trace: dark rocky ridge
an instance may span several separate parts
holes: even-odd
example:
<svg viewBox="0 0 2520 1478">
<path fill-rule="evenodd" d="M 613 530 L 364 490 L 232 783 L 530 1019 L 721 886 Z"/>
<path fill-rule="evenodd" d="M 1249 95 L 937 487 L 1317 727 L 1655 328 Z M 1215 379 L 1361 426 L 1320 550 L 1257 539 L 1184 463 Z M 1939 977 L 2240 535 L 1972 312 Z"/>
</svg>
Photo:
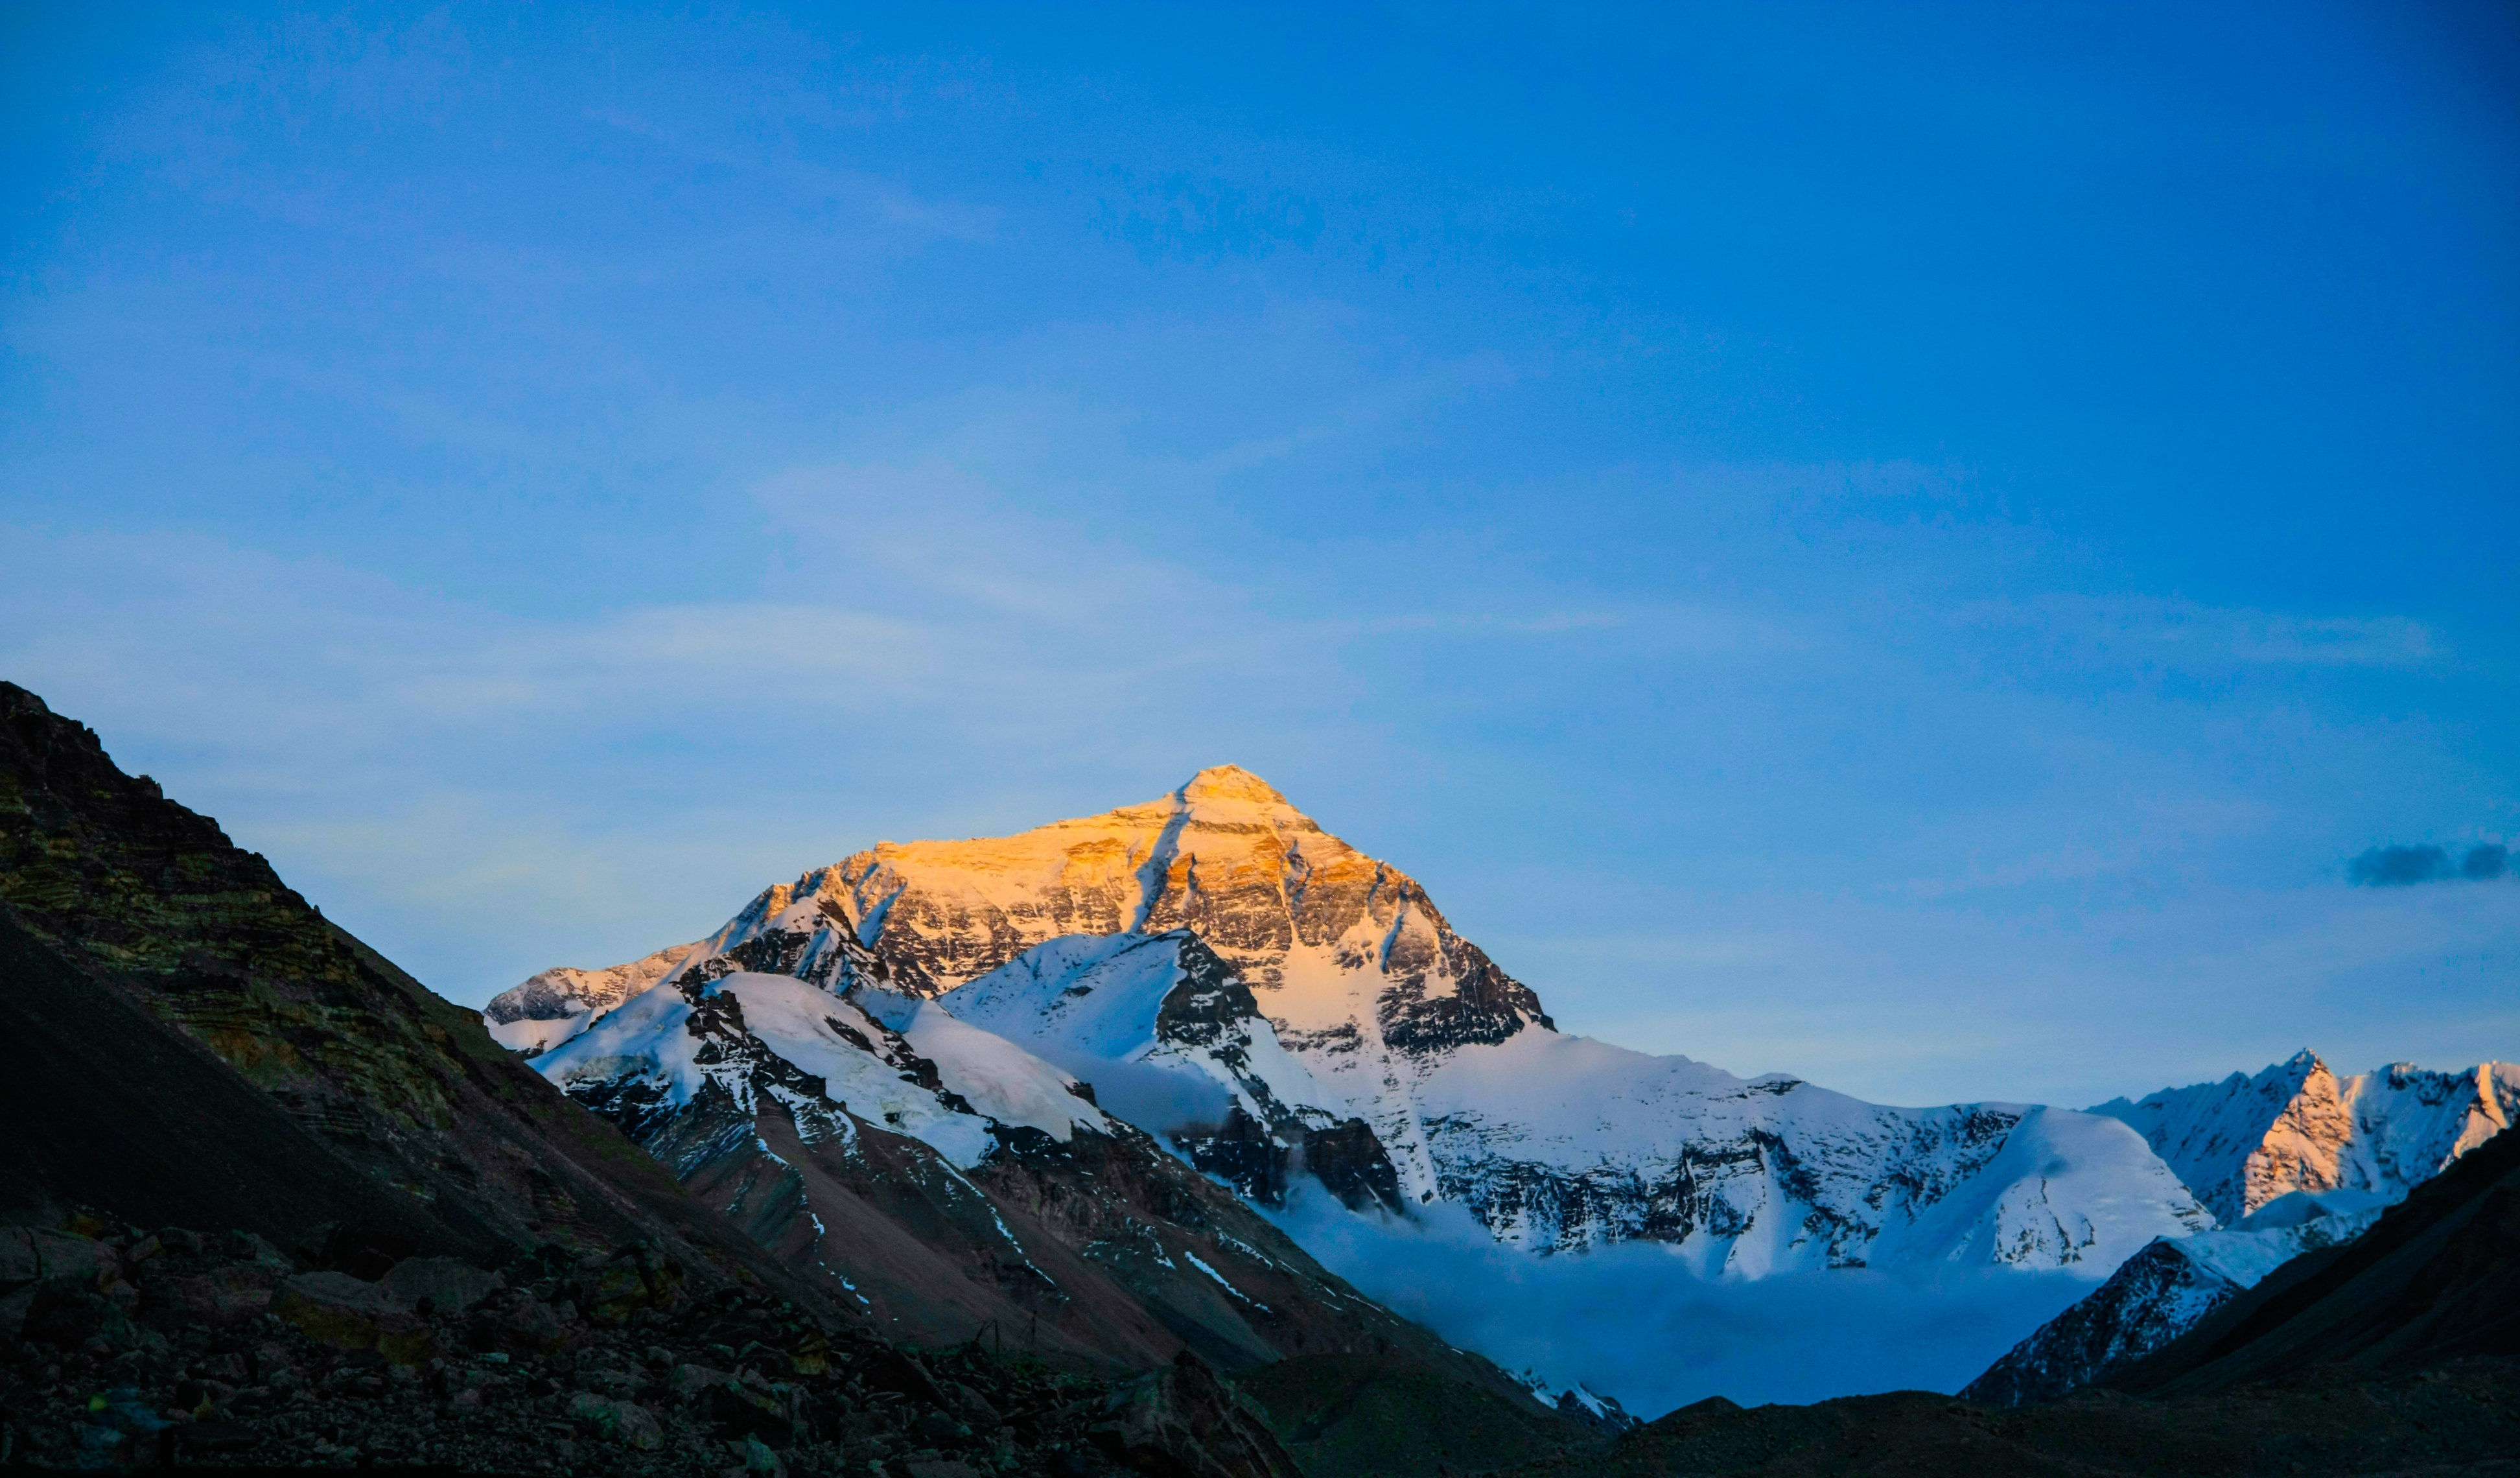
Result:
<svg viewBox="0 0 2520 1478">
<path fill-rule="evenodd" d="M 1517 1478 L 2139 1478 L 2173 1475 L 2266 1478 L 2306 1473 L 2487 1477 L 2520 1472 L 2520 1363 L 2478 1359 L 2390 1378 L 2358 1377 L 2332 1370 L 2173 1399 L 2136 1400 L 2104 1389 L 2026 1408 L 1990 1408 L 1919 1391 L 1847 1398 L 1806 1406 L 1740 1407 L 1716 1397 L 1666 1415 L 1602 1451 L 1561 1454 L 1506 1470 Z"/>
<path fill-rule="evenodd" d="M 0 683 L 0 958 L 11 986 L 0 1002 L 16 1040 L 42 1044 L 22 1072 L 0 1075 L 0 1090 L 25 1133 L 1 1151 L 0 1216 L 56 1222 L 68 1204 L 98 1204 L 121 1221 L 247 1229 L 314 1260 L 428 1252 L 485 1259 L 553 1241 L 603 1247 L 662 1238 L 699 1279 L 787 1275 L 682 1192 L 659 1167 L 490 1041 L 475 1014 L 441 1000 L 328 920 L 212 824 L 114 767 L 90 730 L 56 716 L 25 690 Z"/>
<path fill-rule="evenodd" d="M 2240 1293 L 2236 1284 L 2190 1260 L 2176 1241 L 2155 1240 L 2119 1267 L 2103 1284 L 2042 1326 L 1960 1391 L 1964 1399 L 1999 1406 L 2017 1406 L 2052 1400 L 2104 1379 L 2171 1342 L 2202 1316 Z"/>
</svg>

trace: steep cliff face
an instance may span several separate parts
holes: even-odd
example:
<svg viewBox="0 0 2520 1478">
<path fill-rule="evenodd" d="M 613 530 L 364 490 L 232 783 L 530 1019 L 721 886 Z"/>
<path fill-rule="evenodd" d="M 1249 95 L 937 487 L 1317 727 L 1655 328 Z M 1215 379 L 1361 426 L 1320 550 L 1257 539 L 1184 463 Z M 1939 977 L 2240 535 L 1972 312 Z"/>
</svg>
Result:
<svg viewBox="0 0 2520 1478">
<path fill-rule="evenodd" d="M 1230 766 L 1204 771 L 1164 799 L 998 839 L 882 845 L 763 892 L 666 979 L 742 969 L 790 974 L 839 993 L 861 986 L 936 1002 L 948 1013 L 1092 1076 L 1092 1061 L 1178 1069 L 1221 1089 L 1229 1101 L 1205 1121 L 1149 1123 L 1199 1166 L 1265 1203 L 1309 1173 L 1353 1206 L 1461 1202 L 1505 1239 L 1538 1251 L 1638 1237 L 1676 1243 L 1703 1271 L 1752 1275 L 1813 1267 L 1953 1260 L 2103 1272 L 2155 1236 L 2200 1231 L 2212 1221 L 2133 1133 L 2108 1119 L 2003 1103 L 1905 1110 L 1867 1104 L 1786 1077 L 1744 1080 L 1683 1057 L 1654 1057 L 1556 1032 L 1535 995 L 1456 933 L 1414 879 L 1334 838 L 1254 776 Z"/>
<path fill-rule="evenodd" d="M 2233 1224 L 2292 1192 L 2361 1191 L 2395 1200 L 2520 1117 L 2520 1064 L 2491 1063 L 2453 1072 L 2430 1071 L 2402 1063 L 2341 1079 L 2315 1053 L 2305 1051 L 2261 1072 L 2097 1105 L 2090 1111 L 2117 1118 L 2137 1129 L 2224 1224 Z"/>
</svg>

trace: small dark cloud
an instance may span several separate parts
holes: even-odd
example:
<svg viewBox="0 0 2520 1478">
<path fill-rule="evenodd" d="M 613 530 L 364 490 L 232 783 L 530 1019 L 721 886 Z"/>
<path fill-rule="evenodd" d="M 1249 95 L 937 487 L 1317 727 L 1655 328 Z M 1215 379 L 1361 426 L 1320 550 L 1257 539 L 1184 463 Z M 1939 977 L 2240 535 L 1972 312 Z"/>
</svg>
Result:
<svg viewBox="0 0 2520 1478">
<path fill-rule="evenodd" d="M 2454 860 L 2448 850 L 2435 844 L 2374 847 L 2351 860 L 2347 867 L 2348 882 L 2361 886 L 2400 886 L 2456 879 L 2483 880 L 2502 877 L 2510 872 L 2508 849 L 2504 845 L 2488 843 L 2470 848 L 2461 859 Z"/>
</svg>

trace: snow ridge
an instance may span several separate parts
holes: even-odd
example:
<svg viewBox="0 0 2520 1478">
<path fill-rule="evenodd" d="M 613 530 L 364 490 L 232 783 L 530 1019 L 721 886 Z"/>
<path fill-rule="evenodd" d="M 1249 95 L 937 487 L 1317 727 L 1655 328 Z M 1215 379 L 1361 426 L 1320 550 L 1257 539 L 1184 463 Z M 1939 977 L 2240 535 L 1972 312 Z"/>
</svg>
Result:
<svg viewBox="0 0 2520 1478">
<path fill-rule="evenodd" d="M 2223 1223 L 2234 1224 L 2292 1191 L 2362 1190 L 2393 1201 L 2520 1116 L 2520 1065 L 2491 1062 L 2456 1072 L 2428 1071 L 2403 1062 L 2343 1079 L 2308 1050 L 2254 1076 L 2157 1092 L 2136 1102 L 2117 1098 L 2089 1110 L 2122 1120 L 2138 1130 Z"/>
</svg>

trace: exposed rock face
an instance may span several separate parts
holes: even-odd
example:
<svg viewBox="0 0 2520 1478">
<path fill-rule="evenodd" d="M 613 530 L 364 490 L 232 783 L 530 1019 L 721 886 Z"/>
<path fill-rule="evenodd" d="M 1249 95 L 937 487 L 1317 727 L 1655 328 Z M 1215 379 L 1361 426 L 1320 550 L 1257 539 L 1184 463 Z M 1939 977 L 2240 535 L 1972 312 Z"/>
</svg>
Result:
<svg viewBox="0 0 2520 1478">
<path fill-rule="evenodd" d="M 1412 878 L 1334 838 L 1247 771 L 1222 766 L 1158 801 L 987 841 L 886 843 L 765 891 L 679 967 L 682 976 L 738 970 L 784 972 L 842 994 L 861 985 L 937 1001 L 951 1014 L 1091 1078 L 1097 1061 L 1177 1068 L 1226 1091 L 1232 1102 L 1207 1121 L 1152 1123 L 1204 1169 L 1265 1202 L 1309 1172 L 1352 1206 L 1460 1201 L 1503 1237 L 1538 1251 L 1638 1237 L 1677 1242 L 1702 1271 L 1743 1273 L 1947 1258 L 2103 1272 L 2155 1236 L 2202 1231 L 2212 1220 L 2129 1130 L 2104 1119 L 1998 1103 L 1916 1110 L 1872 1106 L 1781 1076 L 1747 1081 L 1682 1057 L 1652 1057 L 1556 1032 L 1534 994 L 1458 935 Z"/>
<path fill-rule="evenodd" d="M 2520 1064 L 2489 1063 L 2457 1072 L 2429 1071 L 2403 1063 L 2342 1079 L 2312 1052 L 2305 1051 L 2255 1075 L 2155 1093 L 2135 1103 L 2119 1098 L 2091 1109 L 2135 1126 L 2224 1224 L 2233 1224 L 2292 1191 L 2362 1190 L 2393 1201 L 2520 1117 Z"/>
<path fill-rule="evenodd" d="M 1328 834 L 1259 778 L 1232 765 L 1205 770 L 1168 797 L 999 839 L 879 844 L 797 884 L 842 885 L 871 944 L 893 964 L 905 988 L 933 994 L 976 978 L 1038 944 L 1062 935 L 1192 930 L 1264 996 L 1281 990 L 1293 975 L 1335 973 L 1373 976 L 1367 1002 L 1372 1021 L 1403 1051 L 1508 1038 L 1528 1021 L 1547 1023 L 1536 997 L 1452 930 L 1416 880 Z"/>
</svg>

